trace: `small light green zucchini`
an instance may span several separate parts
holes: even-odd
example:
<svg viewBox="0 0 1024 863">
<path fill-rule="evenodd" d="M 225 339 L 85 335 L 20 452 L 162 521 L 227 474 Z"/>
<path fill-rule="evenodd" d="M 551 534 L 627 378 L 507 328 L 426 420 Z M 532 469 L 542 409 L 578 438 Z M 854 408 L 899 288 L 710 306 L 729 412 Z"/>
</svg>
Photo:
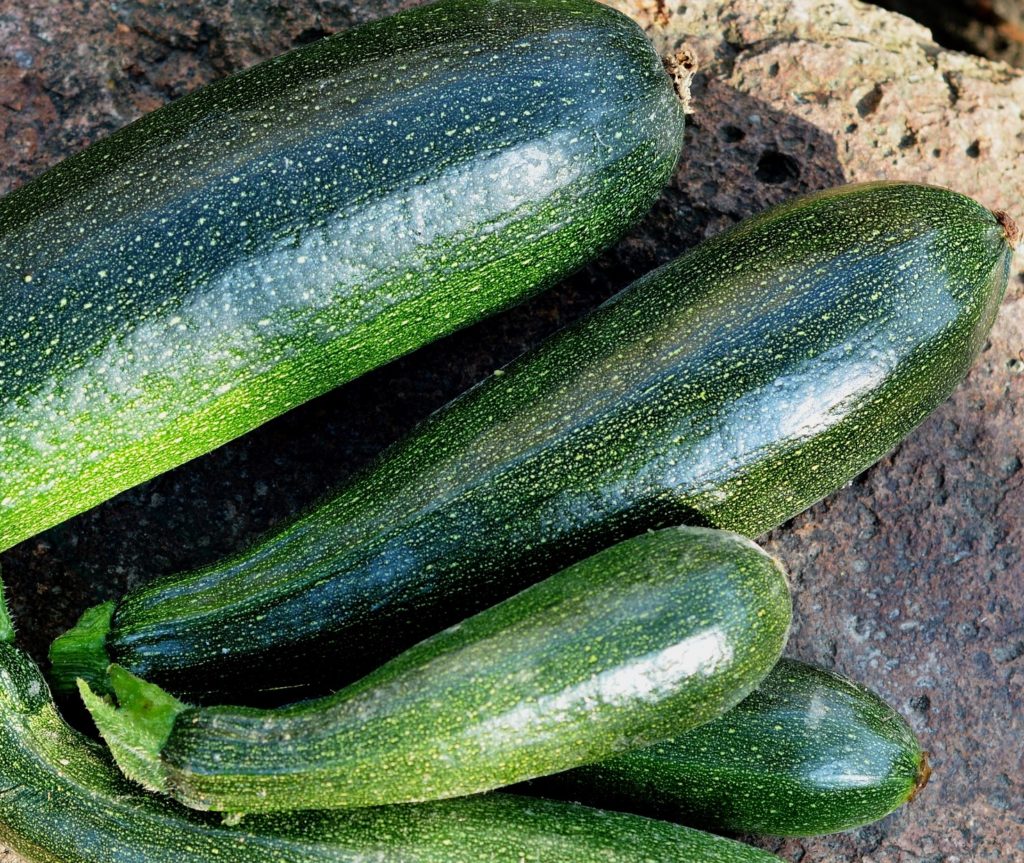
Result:
<svg viewBox="0 0 1024 863">
<path fill-rule="evenodd" d="M 437 799 L 480 792 L 598 760 L 716 717 L 750 693 L 778 659 L 788 633 L 791 609 L 786 577 L 775 561 L 743 536 L 700 528 L 672 528 L 636 537 L 602 552 L 417 645 L 358 682 L 328 697 L 272 710 L 237 707 L 191 708 L 115 666 L 111 677 L 121 707 L 114 707 L 82 684 L 86 705 L 126 775 L 193 808 L 238 812 L 366 806 Z"/>
<path fill-rule="evenodd" d="M 580 800 L 670 818 L 707 829 L 778 836 L 809 836 L 842 831 L 880 819 L 913 798 L 931 775 L 926 757 L 908 723 L 876 694 L 838 675 L 794 660 L 782 659 L 750 696 L 722 717 L 652 746 L 636 749 L 591 766 L 585 766 L 536 783 L 540 793 L 556 792 Z"/>
<path fill-rule="evenodd" d="M 455 622 L 589 553 L 642 530 L 689 522 L 729 529 L 753 537 L 773 528 L 836 489 L 892 448 L 952 391 L 983 344 L 1005 290 L 1016 234 L 1009 220 L 952 191 L 903 182 L 846 186 L 799 199 L 749 219 L 636 282 L 598 310 L 449 405 L 320 506 L 237 556 L 192 573 L 168 576 L 92 613 L 85 631 L 64 638 L 52 653 L 57 683 L 70 688 L 79 673 L 99 685 L 111 660 L 178 693 L 238 692 L 308 683 L 325 674 L 324 655 L 343 657 L 348 681 L 439 626 Z"/>
<path fill-rule="evenodd" d="M 521 863 L 525 860 L 546 863 L 634 863 L 639 860 L 661 863 L 769 863 L 777 858 L 742 844 L 678 826 L 633 815 L 596 810 L 577 805 L 502 794 L 425 804 L 342 811 L 307 811 L 248 816 L 237 824 L 224 823 L 221 817 L 186 809 L 167 799 L 142 793 L 113 766 L 107 752 L 66 725 L 56 710 L 41 673 L 25 655 L 9 643 L 0 643 L 0 846 L 10 847 L 28 863 L 365 863 Z"/>
<path fill-rule="evenodd" d="M 682 142 L 683 110 L 662 62 L 636 23 L 594 0 L 443 0 L 312 43 L 182 98 L 84 150 L 0 202 L 0 551 L 125 489 L 191 459 L 364 372 L 538 291 L 585 263 L 647 211 L 674 168 Z"/>
</svg>

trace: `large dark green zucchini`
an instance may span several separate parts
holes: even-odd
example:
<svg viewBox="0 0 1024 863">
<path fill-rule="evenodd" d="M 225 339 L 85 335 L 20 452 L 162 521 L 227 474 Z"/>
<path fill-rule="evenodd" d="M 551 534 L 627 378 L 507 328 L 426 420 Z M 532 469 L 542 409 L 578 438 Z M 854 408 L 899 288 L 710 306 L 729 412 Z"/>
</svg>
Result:
<svg viewBox="0 0 1024 863">
<path fill-rule="evenodd" d="M 779 524 L 838 487 L 887 452 L 953 390 L 985 340 L 1006 285 L 1011 257 L 1008 221 L 952 191 L 911 184 L 885 183 L 844 187 L 794 201 L 746 221 L 642 279 L 589 316 L 439 412 L 326 503 L 236 557 L 196 572 L 164 578 L 91 615 L 91 628 L 62 642 L 52 656 L 65 686 L 79 673 L 100 683 L 109 658 L 176 691 L 233 690 L 299 683 L 331 671 L 355 674 L 440 625 L 453 622 L 592 550 L 639 531 L 674 523 L 703 523 L 755 536 Z"/>
<path fill-rule="evenodd" d="M 549 285 L 608 245 L 649 208 L 674 166 L 682 142 L 683 112 L 659 57 L 634 22 L 592 0 L 445 0 L 305 46 L 166 106 L 62 163 L 0 203 L 0 551 L 129 487 L 200 454 L 351 378 Z"/>
<path fill-rule="evenodd" d="M 784 659 L 771 671 L 755 692 L 724 716 L 655 745 L 633 750 L 598 764 L 575 769 L 535 784 L 534 791 L 571 795 L 574 799 L 671 818 L 708 829 L 781 836 L 806 836 L 838 832 L 880 819 L 911 799 L 926 782 L 930 772 L 925 754 L 905 720 L 878 696 L 840 676 L 794 660 Z"/>
<path fill-rule="evenodd" d="M 671 528 L 635 537 L 579 563 L 417 645 L 358 682 L 328 697 L 277 709 L 233 707 L 191 708 L 115 666 L 112 677 L 120 707 L 115 708 L 83 686 L 83 695 L 97 725 L 126 775 L 193 808 L 238 812 L 367 806 L 438 799 L 480 792 L 598 760 L 715 718 L 749 694 L 775 664 L 788 636 L 791 608 L 786 577 L 777 563 L 747 538 L 703 528 Z"/>
<path fill-rule="evenodd" d="M 111 763 L 107 753 L 68 727 L 58 715 L 40 672 L 25 655 L 8 643 L 0 643 L 0 845 L 14 849 L 28 863 L 353 863 L 519 863 L 531 859 L 547 863 L 632 863 L 638 859 L 670 863 L 767 863 L 777 858 L 736 842 L 637 816 L 503 794 L 419 805 L 330 812 L 311 811 L 249 816 L 233 827 L 219 817 L 188 810 L 164 798 L 139 792 Z"/>
</svg>

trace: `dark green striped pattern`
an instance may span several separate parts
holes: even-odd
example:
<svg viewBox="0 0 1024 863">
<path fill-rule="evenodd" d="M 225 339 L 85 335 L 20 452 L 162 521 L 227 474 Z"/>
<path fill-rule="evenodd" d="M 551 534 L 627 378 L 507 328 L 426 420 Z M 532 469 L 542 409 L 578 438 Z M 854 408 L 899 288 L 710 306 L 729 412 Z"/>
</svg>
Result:
<svg viewBox="0 0 1024 863">
<path fill-rule="evenodd" d="M 190 708 L 115 667 L 112 680 L 121 706 L 116 709 L 83 687 L 87 707 L 127 775 L 194 808 L 236 812 L 361 806 L 429 800 L 480 792 L 598 760 L 717 717 L 751 692 L 776 662 L 788 635 L 791 609 L 786 578 L 776 562 L 750 541 L 737 535 L 700 528 L 672 528 L 636 537 L 604 551 L 415 646 L 355 684 L 322 699 L 271 710 L 235 707 Z"/>
<path fill-rule="evenodd" d="M 306 682 L 326 672 L 321 656 L 338 657 L 352 677 L 400 647 L 626 535 L 674 523 L 703 523 L 755 536 L 781 523 L 849 480 L 894 446 L 952 391 L 983 344 L 1006 286 L 1012 250 L 1000 221 L 970 198 L 938 188 L 897 182 L 844 187 L 804 198 L 755 216 L 640 280 L 588 317 L 449 405 L 323 505 L 232 559 L 138 589 L 117 604 L 107 638 L 91 633 L 94 656 L 73 669 L 100 681 L 109 658 L 176 691 L 236 690 Z"/>
<path fill-rule="evenodd" d="M 777 858 L 735 842 L 647 818 L 501 794 L 429 804 L 331 812 L 304 812 L 249 816 L 236 825 L 225 824 L 220 817 L 185 809 L 164 798 L 142 793 L 121 775 L 104 751 L 68 727 L 57 713 L 41 674 L 26 656 L 8 643 L 0 643 L 0 844 L 12 848 L 29 863 L 523 863 L 634 863 L 639 860 L 661 863 L 766 863 Z"/>
<path fill-rule="evenodd" d="M 445 0 L 314 43 L 189 95 L 84 150 L 0 202 L 0 551 L 122 490 L 222 444 L 313 396 L 539 290 L 586 262 L 647 211 L 671 173 L 682 142 L 683 112 L 659 57 L 634 22 L 593 0 Z"/>
<path fill-rule="evenodd" d="M 794 660 L 782 659 L 753 694 L 724 716 L 655 745 L 637 749 L 601 763 L 570 771 L 536 786 L 543 793 L 554 789 L 575 799 L 667 817 L 709 829 L 783 836 L 806 836 L 838 832 L 880 819 L 912 798 L 930 775 L 926 757 L 907 722 L 878 696 L 840 676 Z"/>
</svg>

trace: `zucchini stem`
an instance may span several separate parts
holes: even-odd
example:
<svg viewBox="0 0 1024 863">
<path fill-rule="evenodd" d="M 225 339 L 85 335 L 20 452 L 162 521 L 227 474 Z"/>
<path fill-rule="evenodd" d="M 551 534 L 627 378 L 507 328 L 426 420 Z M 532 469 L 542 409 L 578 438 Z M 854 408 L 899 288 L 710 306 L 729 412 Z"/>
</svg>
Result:
<svg viewBox="0 0 1024 863">
<path fill-rule="evenodd" d="M 693 78 L 698 69 L 696 57 L 689 49 L 684 47 L 677 49 L 671 53 L 662 56 L 662 62 L 672 81 L 675 92 L 682 106 L 683 113 L 688 115 L 692 112 L 690 101 L 690 91 Z"/>
<path fill-rule="evenodd" d="M 176 717 L 188 707 L 158 687 L 139 678 L 117 665 L 111 665 L 107 673 L 119 706 L 114 706 L 111 701 L 96 694 L 85 680 L 78 680 L 79 691 L 100 733 L 125 775 L 150 791 L 167 792 L 167 779 L 160 755 L 173 727 Z"/>
<path fill-rule="evenodd" d="M 15 635 L 14 626 L 5 597 L 2 577 L 0 577 L 0 643 L 13 643 Z"/>
<path fill-rule="evenodd" d="M 77 680 L 84 679 L 95 693 L 108 694 L 112 691 L 107 678 L 107 670 L 110 665 L 106 644 L 116 603 L 112 601 L 87 609 L 74 627 L 53 641 L 50 647 L 49 654 L 52 682 L 55 690 L 62 693 L 72 693 L 75 689 Z"/>
<path fill-rule="evenodd" d="M 1011 216 L 1006 211 L 995 211 L 994 215 L 997 221 L 1003 227 L 1007 241 L 1015 251 L 1021 250 L 1022 234 L 1021 230 Z"/>
<path fill-rule="evenodd" d="M 927 784 L 932 773 L 932 769 L 930 765 L 927 751 L 922 751 L 915 780 L 915 785 L 913 790 L 907 800 L 908 803 L 916 798 L 916 797 Z"/>
</svg>

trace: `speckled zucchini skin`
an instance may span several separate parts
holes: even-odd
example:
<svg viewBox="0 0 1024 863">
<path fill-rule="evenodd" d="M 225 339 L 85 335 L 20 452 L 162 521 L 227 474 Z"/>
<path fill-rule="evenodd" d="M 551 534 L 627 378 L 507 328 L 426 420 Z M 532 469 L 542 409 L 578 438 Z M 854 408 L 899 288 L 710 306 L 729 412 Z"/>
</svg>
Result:
<svg viewBox="0 0 1024 863">
<path fill-rule="evenodd" d="M 840 676 L 794 660 L 782 659 L 753 693 L 724 716 L 668 740 L 535 783 L 534 792 L 571 795 L 574 799 L 671 818 L 708 829 L 781 836 L 807 836 L 832 833 L 856 827 L 884 817 L 913 797 L 929 776 L 927 759 L 907 722 L 877 695 Z"/>
<path fill-rule="evenodd" d="M 589 316 L 446 407 L 321 506 L 232 559 L 192 573 L 170 576 L 128 594 L 83 641 L 66 640 L 74 667 L 57 679 L 82 673 L 100 683 L 109 658 L 180 693 L 290 685 L 329 673 L 357 673 L 435 628 L 450 623 L 595 550 L 641 530 L 679 523 L 702 523 L 756 536 L 776 526 L 848 481 L 894 446 L 952 391 L 983 344 L 1006 286 L 1012 250 L 1001 222 L 971 199 L 944 189 L 911 184 L 853 185 L 809 196 L 752 218 L 636 282 Z"/>
<path fill-rule="evenodd" d="M 634 22 L 593 0 L 444 0 L 295 50 L 170 104 L 76 155 L 0 202 L 0 551 L 137 483 L 228 441 L 311 397 L 543 288 L 587 261 L 648 210 L 677 160 L 683 129 L 682 109 L 659 57 Z"/>
<path fill-rule="evenodd" d="M 777 858 L 741 844 L 682 827 L 637 816 L 503 794 L 420 805 L 331 812 L 303 812 L 248 816 L 237 826 L 222 824 L 222 818 L 186 809 L 165 798 L 142 793 L 111 764 L 108 753 L 67 726 L 57 713 L 40 672 L 24 654 L 6 642 L 0 645 L 0 843 L 13 849 L 28 863 L 356 863 L 519 863 L 531 859 L 547 863 L 632 863 L 639 859 L 670 863 L 766 863 Z"/>
<path fill-rule="evenodd" d="M 120 670 L 112 678 L 121 708 L 116 709 L 84 689 L 87 705 L 120 766 L 129 776 L 194 808 L 234 812 L 367 806 L 438 799 L 476 793 L 588 763 L 705 722 L 726 711 L 753 690 L 776 662 L 788 635 L 791 607 L 786 577 L 774 559 L 740 535 L 700 528 L 670 528 L 622 542 L 415 646 L 356 683 L 331 696 L 278 709 L 188 707 Z"/>
</svg>

